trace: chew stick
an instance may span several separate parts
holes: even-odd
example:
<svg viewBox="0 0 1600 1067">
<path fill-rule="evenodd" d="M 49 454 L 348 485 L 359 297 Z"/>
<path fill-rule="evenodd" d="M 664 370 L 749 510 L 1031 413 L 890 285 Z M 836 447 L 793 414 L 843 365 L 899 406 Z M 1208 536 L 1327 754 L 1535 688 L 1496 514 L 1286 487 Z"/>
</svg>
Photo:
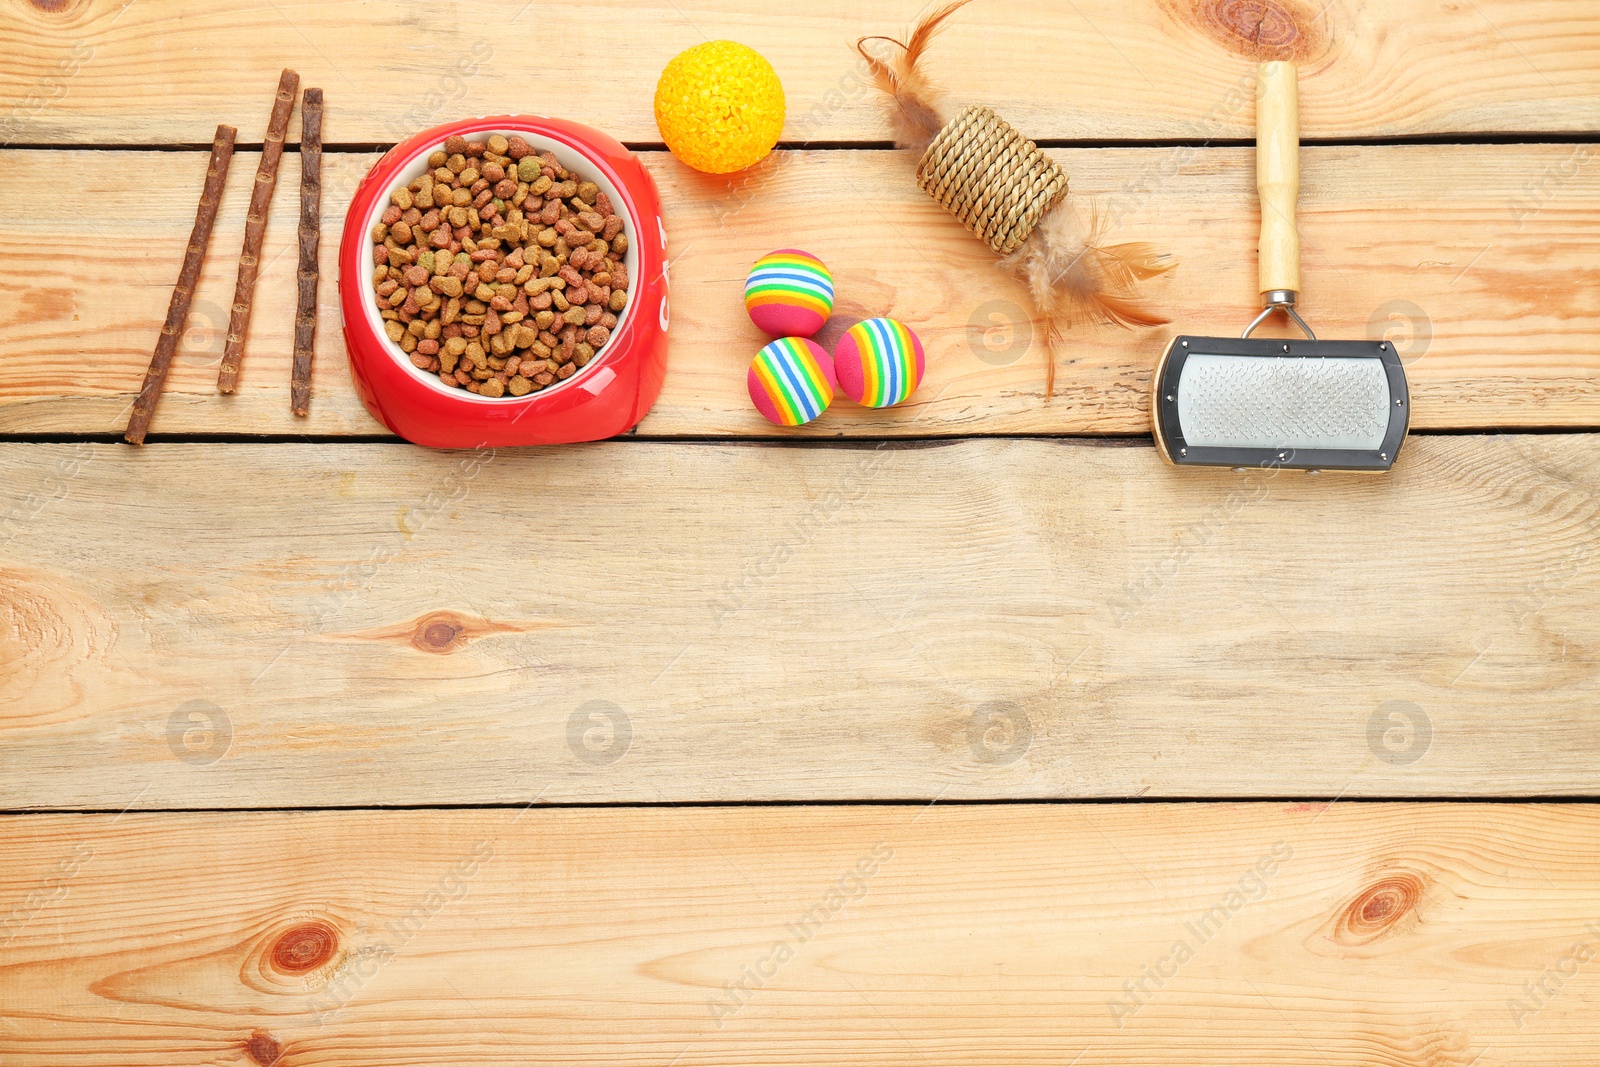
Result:
<svg viewBox="0 0 1600 1067">
<path fill-rule="evenodd" d="M 298 294 L 291 389 L 291 409 L 294 416 L 305 417 L 308 413 L 313 346 L 317 323 L 318 263 L 321 183 L 320 174 L 323 94 L 321 88 L 306 88 L 302 99 L 301 183 L 301 210 L 299 228 Z"/>
<path fill-rule="evenodd" d="M 236 288 L 218 381 L 218 391 L 227 395 L 235 390 L 251 312 L 268 212 L 275 185 L 285 137 L 299 82 L 297 72 L 287 68 L 282 71 L 250 202 Z"/>
<path fill-rule="evenodd" d="M 237 130 L 229 125 L 219 125 L 216 129 L 204 185 L 180 274 L 170 300 L 167 315 L 141 389 L 135 401 L 125 436 L 128 443 L 140 446 L 143 442 L 176 350 L 178 338 L 182 334 L 216 217 L 227 172 L 231 161 Z"/>
</svg>

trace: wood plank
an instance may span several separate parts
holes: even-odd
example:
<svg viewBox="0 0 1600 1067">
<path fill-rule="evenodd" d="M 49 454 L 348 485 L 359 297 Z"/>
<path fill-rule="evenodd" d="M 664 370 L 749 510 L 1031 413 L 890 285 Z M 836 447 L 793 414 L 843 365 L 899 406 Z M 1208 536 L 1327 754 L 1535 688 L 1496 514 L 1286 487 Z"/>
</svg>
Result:
<svg viewBox="0 0 1600 1067">
<path fill-rule="evenodd" d="M 0 823 L 0 892 L 13 926 L 1 961 L 0 1052 L 15 1066 L 158 1067 L 226 1063 L 397 1065 L 420 1063 L 656 1065 L 813 1064 L 824 1067 L 1195 1063 L 1199 1065 L 1599 1064 L 1593 967 L 1600 940 L 1600 813 L 1591 806 L 1341 804 L 946 807 L 263 813 L 12 817 Z"/>
<path fill-rule="evenodd" d="M 1151 290 L 1176 325 L 1132 333 L 1087 325 L 1071 332 L 1055 399 L 1045 402 L 1042 330 L 1030 322 L 1026 292 L 995 269 L 988 252 L 914 187 L 906 160 L 893 152 L 841 151 L 784 153 L 750 185 L 725 195 L 659 152 L 645 154 L 662 189 L 674 251 L 673 348 L 665 392 L 639 432 L 645 435 L 771 435 L 745 394 L 744 367 L 763 340 L 741 311 L 741 282 L 750 261 L 769 248 L 801 242 L 833 264 L 839 283 L 838 329 L 854 318 L 892 312 L 921 332 L 930 353 L 930 376 L 911 405 L 877 413 L 843 401 L 803 434 L 1146 433 L 1149 371 L 1173 331 L 1236 335 L 1256 305 L 1256 216 L 1251 149 L 1059 150 L 1080 192 L 1099 192 L 1116 237 L 1160 239 L 1179 259 L 1180 267 Z M 1406 347 L 1416 427 L 1435 428 L 1600 427 L 1600 174 L 1588 145 L 1313 148 L 1305 152 L 1302 212 L 1307 315 L 1324 337 L 1390 337 Z M 14 151 L 0 155 L 0 202 L 36 204 L 0 222 L 0 433 L 121 431 L 161 321 L 204 171 L 203 154 Z M 350 387 L 333 285 L 337 226 L 370 155 L 327 156 L 328 205 L 315 395 L 310 421 L 292 419 L 287 399 L 294 300 L 294 198 L 298 161 L 285 158 L 240 394 L 222 399 L 213 389 L 254 156 L 243 152 L 234 171 L 190 327 L 155 423 L 156 433 L 378 433 Z M 37 198 L 63 170 L 82 176 L 82 192 L 101 209 L 86 216 L 78 198 Z M 152 185 L 127 179 L 155 160 L 168 179 Z"/>
<path fill-rule="evenodd" d="M 204 143 L 218 120 L 239 126 L 242 142 L 259 141 L 278 68 L 286 63 L 329 92 L 328 138 L 345 143 L 389 143 L 434 122 L 519 108 L 588 122 L 631 142 L 657 142 L 651 102 L 658 73 L 675 52 L 711 38 L 737 38 L 766 54 L 786 86 L 789 141 L 883 139 L 887 130 L 850 44 L 863 34 L 900 34 L 923 7 L 917 2 L 865 5 L 829 0 L 804 7 L 716 0 L 644 0 L 613 16 L 576 1 L 433 4 L 397 19 L 382 7 L 286 0 L 244 10 L 192 0 L 130 5 L 111 0 L 19 0 L 0 32 L 8 62 L 0 77 L 0 140 L 28 143 Z M 1228 0 L 1080 0 L 1069 5 L 1020 0 L 975 4 L 961 13 L 929 59 L 929 70 L 958 102 L 988 103 L 1033 137 L 1089 139 L 1251 137 L 1250 82 L 1255 59 L 1297 57 L 1303 65 L 1303 119 L 1308 137 L 1491 132 L 1588 131 L 1600 126 L 1600 11 L 1582 0 L 1481 0 L 1463 5 L 1419 0 L 1273 0 L 1245 5 Z M 560 70 L 585 72 L 575 80 L 547 70 L 541 49 L 552 34 L 559 42 Z"/>
<path fill-rule="evenodd" d="M 1600 466 L 1591 437 L 1418 437 L 1388 477 L 1168 469 L 1148 445 L 994 439 L 917 447 L 819 448 L 635 442 L 478 455 L 383 445 L 0 445 L 0 807 L 95 809 L 399 804 L 1174 796 L 1226 797 L 1594 795 L 1600 785 L 1600 610 Z"/>
</svg>

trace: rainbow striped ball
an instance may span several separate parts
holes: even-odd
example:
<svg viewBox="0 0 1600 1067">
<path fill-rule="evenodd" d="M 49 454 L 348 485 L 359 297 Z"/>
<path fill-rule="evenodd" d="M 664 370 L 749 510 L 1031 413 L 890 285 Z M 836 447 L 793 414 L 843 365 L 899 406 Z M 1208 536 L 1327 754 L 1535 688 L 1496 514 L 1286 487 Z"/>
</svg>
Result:
<svg viewBox="0 0 1600 1067">
<path fill-rule="evenodd" d="M 898 321 L 890 318 L 874 318 L 858 323 L 846 332 L 835 347 L 834 362 L 839 388 L 854 401 L 873 408 L 881 408 L 897 404 L 907 399 L 919 384 L 925 372 L 925 357 L 922 345 L 915 333 Z"/>
<path fill-rule="evenodd" d="M 832 312 L 834 291 L 832 275 L 822 261 L 806 252 L 795 249 L 782 249 L 761 257 L 748 273 L 744 293 L 745 307 L 752 321 L 766 334 L 777 337 L 809 337 L 821 328 Z"/>
<path fill-rule="evenodd" d="M 757 410 L 772 423 L 782 426 L 798 426 L 816 419 L 831 403 L 835 394 L 836 382 L 833 360 L 821 346 L 806 338 L 785 337 L 773 341 L 760 350 L 751 364 L 747 381 L 750 396 Z"/>
</svg>

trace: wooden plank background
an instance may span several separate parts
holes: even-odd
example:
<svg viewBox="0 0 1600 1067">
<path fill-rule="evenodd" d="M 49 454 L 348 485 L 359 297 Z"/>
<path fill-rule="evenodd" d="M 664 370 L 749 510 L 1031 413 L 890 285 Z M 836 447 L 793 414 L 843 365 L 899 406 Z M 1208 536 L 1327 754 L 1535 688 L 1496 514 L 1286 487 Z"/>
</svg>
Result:
<svg viewBox="0 0 1600 1067">
<path fill-rule="evenodd" d="M 19 816 L 0 820 L 0 900 L 39 898 L 12 919 L 0 972 L 7 984 L 0 1049 L 9 1062 L 115 1067 L 279 1063 L 678 1064 L 806 1063 L 826 1067 L 1195 1063 L 1296 1065 L 1597 1064 L 1592 967 L 1600 911 L 1599 814 L 1593 806 L 1369 805 L 946 806 L 897 807 Z"/>
<path fill-rule="evenodd" d="M 903 31 L 920 3 L 759 5 L 722 0 L 220 4 L 183 0 L 12 0 L 0 24 L 0 693 L 0 1065 L 582 1064 L 603 1067 L 1195 1064 L 1599 1065 L 1593 963 L 1600 937 L 1600 780 L 1600 386 L 1600 7 L 1585 0 L 976 0 L 933 47 L 927 67 L 955 103 L 987 102 L 1049 148 L 1123 239 L 1156 240 L 1180 261 L 1149 293 L 1174 325 L 1140 332 L 1074 328 L 1052 401 L 1028 301 L 981 247 L 916 189 L 848 42 Z M 386 439 L 350 389 L 333 286 L 338 227 L 358 179 L 387 145 L 436 121 L 506 111 L 556 114 L 600 127 L 636 148 L 660 186 L 674 255 L 672 363 L 660 402 L 630 440 L 558 449 L 433 453 Z M 1149 369 L 1173 332 L 1236 333 L 1255 306 L 1252 71 L 1258 57 L 1302 64 L 1304 309 L 1324 337 L 1389 337 L 1406 356 L 1417 434 L 1385 477 L 1169 469 L 1144 436 Z M 844 405 L 782 444 L 743 397 L 743 368 L 760 342 L 737 299 L 750 260 L 793 243 L 823 255 L 840 280 L 836 322 L 893 312 L 927 341 L 930 376 L 910 405 L 881 413 Z M 288 416 L 298 118 L 291 124 L 239 395 L 213 392 L 247 196 L 279 67 L 327 90 L 322 309 L 311 419 Z M 662 151 L 649 103 L 660 66 L 680 48 L 722 36 L 750 43 L 774 62 L 789 98 L 783 148 L 748 174 L 713 180 Z M 146 449 L 114 445 L 156 339 L 218 121 L 239 126 L 241 141 L 192 317 Z"/>
<path fill-rule="evenodd" d="M 882 140 L 888 134 L 849 45 L 864 34 L 900 34 L 923 7 L 913 0 L 867 5 L 831 0 L 783 10 L 726 0 L 643 0 L 615 13 L 579 2 L 438 0 L 389 17 L 368 6 L 285 0 L 247 9 L 195 0 L 17 0 L 0 30 L 0 45 L 9 60 L 0 76 L 0 97 L 17 101 L 0 119 L 0 137 L 9 142 L 70 144 L 207 143 L 218 120 L 238 124 L 243 143 L 260 142 L 277 69 L 289 59 L 308 83 L 328 89 L 325 138 L 343 143 L 389 143 L 437 121 L 516 108 L 588 121 L 629 142 L 659 142 L 650 105 L 666 57 L 710 38 L 735 38 L 766 54 L 786 86 L 789 141 Z M 1422 0 L 1074 0 L 981 0 L 962 11 L 928 66 L 957 102 L 987 102 L 1034 139 L 1253 138 L 1253 65 L 1257 58 L 1298 58 L 1304 67 L 1302 121 L 1310 138 L 1593 130 L 1600 125 L 1600 11 L 1585 0 L 1488 0 L 1443 4 Z M 562 66 L 588 75 L 571 83 L 526 60 L 526 43 L 559 33 Z"/>
<path fill-rule="evenodd" d="M 1175 470 L 1146 446 L 1004 440 L 857 449 L 636 443 L 478 454 L 431 452 L 400 445 L 4 445 L 0 459 L 0 515 L 20 516 L 3 551 L 0 647 L 10 664 L 0 696 L 22 713 L 0 718 L 0 805 L 21 808 L 137 808 L 468 803 L 1047 797 L 1591 794 L 1597 786 L 1600 625 L 1600 465 L 1588 436 L 1418 437 L 1392 476 Z"/>
<path fill-rule="evenodd" d="M 666 390 L 638 432 L 647 436 L 772 435 L 745 395 L 745 368 L 764 339 L 741 311 L 742 277 L 759 251 L 801 241 L 835 267 L 838 278 L 837 332 L 860 318 L 890 312 L 920 331 L 929 351 L 929 378 L 909 404 L 880 412 L 841 402 L 802 436 L 1148 432 L 1148 376 L 1174 332 L 1236 335 L 1257 307 L 1253 149 L 1175 148 L 1057 150 L 1082 192 L 1098 191 L 1119 238 L 1159 238 L 1181 265 L 1150 290 L 1174 325 L 1135 332 L 1083 324 L 1062 347 L 1058 396 L 1045 400 L 1043 331 L 1020 284 L 999 274 L 988 251 L 915 187 L 910 160 L 890 151 L 784 152 L 728 196 L 663 153 L 645 154 L 665 198 L 673 255 L 673 331 Z M 1600 427 L 1600 167 L 1590 165 L 1590 145 L 1557 145 L 1335 147 L 1306 149 L 1301 217 L 1306 276 L 1303 310 L 1323 337 L 1390 337 L 1406 352 L 1417 428 Z M 182 255 L 205 167 L 204 153 L 0 152 L 0 203 L 24 203 L 64 171 L 83 177 L 80 189 L 0 218 L 0 243 L 51 252 L 0 259 L 0 391 L 0 433 L 120 432 L 139 387 Z M 185 338 L 153 426 L 157 433 L 384 433 L 354 395 L 339 329 L 335 258 L 345 207 L 373 154 L 326 156 L 322 305 L 311 419 L 289 415 L 297 157 L 285 156 L 239 394 L 219 398 L 215 386 L 255 153 L 239 154 Z M 170 178 L 150 187 L 127 178 L 149 166 Z M 1538 174 L 1555 176 L 1537 197 L 1524 188 Z M 80 196 L 101 207 L 86 217 Z"/>
</svg>

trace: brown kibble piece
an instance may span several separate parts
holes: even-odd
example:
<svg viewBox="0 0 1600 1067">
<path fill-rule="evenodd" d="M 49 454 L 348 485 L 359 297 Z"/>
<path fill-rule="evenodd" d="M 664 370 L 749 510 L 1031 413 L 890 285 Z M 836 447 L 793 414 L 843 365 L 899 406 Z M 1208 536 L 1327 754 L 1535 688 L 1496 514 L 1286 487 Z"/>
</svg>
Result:
<svg viewBox="0 0 1600 1067">
<path fill-rule="evenodd" d="M 626 299 L 627 275 L 620 262 L 627 246 L 623 220 L 598 185 L 563 167 L 553 152 L 536 153 L 523 137 L 492 135 L 482 141 L 455 136 L 428 156 L 429 170 L 402 189 L 392 190 L 380 222 L 370 234 L 375 268 L 372 283 L 388 336 L 421 370 L 438 374 L 440 382 L 491 397 L 529 395 L 576 374 L 609 340 Z"/>
</svg>

